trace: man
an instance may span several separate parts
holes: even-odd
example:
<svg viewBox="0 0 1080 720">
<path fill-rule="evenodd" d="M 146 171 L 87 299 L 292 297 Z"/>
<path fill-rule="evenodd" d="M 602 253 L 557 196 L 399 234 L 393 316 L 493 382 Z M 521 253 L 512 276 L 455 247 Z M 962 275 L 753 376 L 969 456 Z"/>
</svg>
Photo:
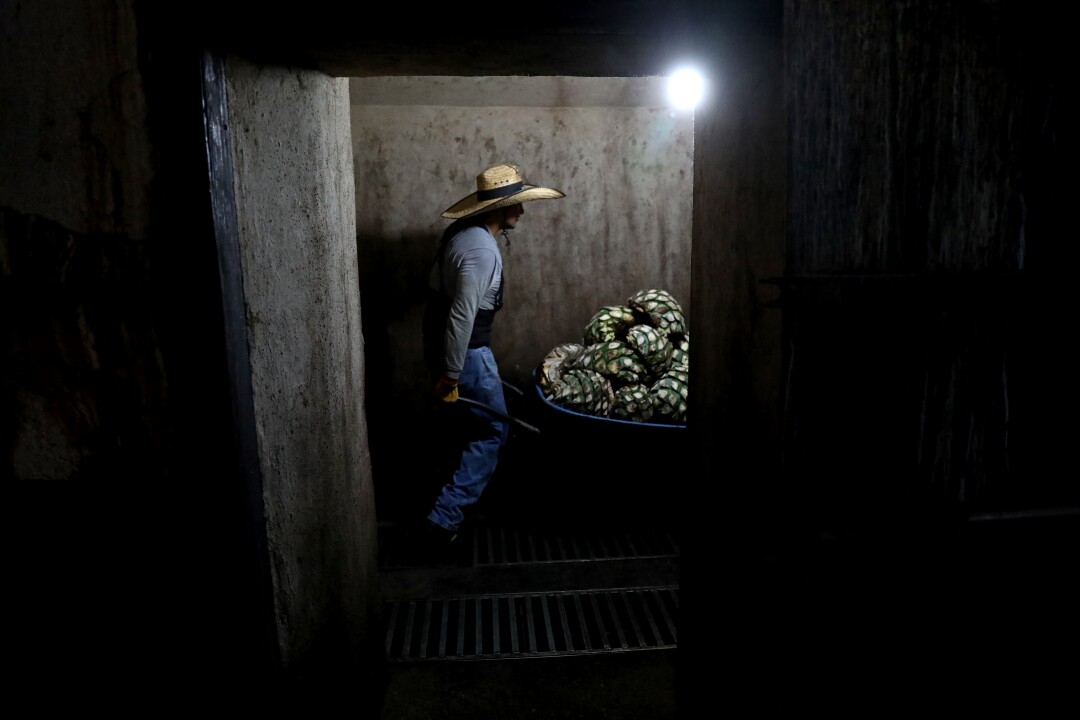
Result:
<svg viewBox="0 0 1080 720">
<path fill-rule="evenodd" d="M 499 165 L 486 169 L 476 177 L 477 190 L 442 212 L 442 217 L 454 220 L 443 235 L 429 278 L 429 296 L 424 319 L 424 343 L 427 366 L 435 382 L 435 399 L 440 403 L 454 403 L 463 396 L 505 414 L 506 408 L 501 378 L 490 346 L 494 316 L 503 304 L 503 263 L 495 235 L 513 230 L 524 213 L 523 203 L 534 200 L 563 198 L 562 191 L 526 184 L 517 165 Z M 471 404 L 451 421 L 463 433 L 460 455 L 451 478 L 441 489 L 426 519 L 427 546 L 445 549 L 455 540 L 468 507 L 477 502 L 495 471 L 501 449 L 508 436 L 508 422 L 496 415 Z"/>
</svg>

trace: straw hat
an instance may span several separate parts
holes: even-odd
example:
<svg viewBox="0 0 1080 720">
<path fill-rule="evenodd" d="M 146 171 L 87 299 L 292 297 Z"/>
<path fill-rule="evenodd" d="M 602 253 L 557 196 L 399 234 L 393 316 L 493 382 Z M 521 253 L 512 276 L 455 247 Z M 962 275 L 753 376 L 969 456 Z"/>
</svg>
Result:
<svg viewBox="0 0 1080 720">
<path fill-rule="evenodd" d="M 524 183 L 519 167 L 511 164 L 492 166 L 476 176 L 477 191 L 459 201 L 443 212 L 442 217 L 456 220 L 479 213 L 533 200 L 562 198 L 566 196 L 560 191 Z"/>
</svg>

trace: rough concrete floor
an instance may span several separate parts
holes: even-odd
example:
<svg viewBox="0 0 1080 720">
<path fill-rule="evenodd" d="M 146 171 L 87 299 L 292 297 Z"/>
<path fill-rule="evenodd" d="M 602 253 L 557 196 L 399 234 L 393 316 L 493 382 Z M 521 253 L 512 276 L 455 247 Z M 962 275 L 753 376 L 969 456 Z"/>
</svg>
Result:
<svg viewBox="0 0 1080 720">
<path fill-rule="evenodd" d="M 439 662 L 392 667 L 381 720 L 449 720 L 461 718 L 534 718 L 538 720 L 558 720 L 612 718 L 664 720 L 677 717 L 675 651 L 652 651 L 617 655 L 541 658 L 520 660 Z"/>
</svg>

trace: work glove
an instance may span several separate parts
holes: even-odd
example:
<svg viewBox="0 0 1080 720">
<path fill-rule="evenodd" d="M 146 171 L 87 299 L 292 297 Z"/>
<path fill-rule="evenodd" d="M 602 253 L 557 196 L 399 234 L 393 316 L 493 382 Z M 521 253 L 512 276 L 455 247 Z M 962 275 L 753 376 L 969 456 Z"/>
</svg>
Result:
<svg viewBox="0 0 1080 720">
<path fill-rule="evenodd" d="M 438 381 L 435 387 L 435 396 L 438 401 L 449 403 L 458 401 L 458 381 L 449 378 L 443 375 Z"/>
</svg>

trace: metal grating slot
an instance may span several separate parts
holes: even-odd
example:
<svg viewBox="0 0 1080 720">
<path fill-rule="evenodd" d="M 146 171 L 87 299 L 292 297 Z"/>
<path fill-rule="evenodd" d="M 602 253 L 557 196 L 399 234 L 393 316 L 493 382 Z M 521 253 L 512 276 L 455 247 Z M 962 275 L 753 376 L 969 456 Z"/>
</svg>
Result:
<svg viewBox="0 0 1080 720">
<path fill-rule="evenodd" d="M 473 534 L 472 558 L 475 566 L 594 561 L 598 560 L 677 556 L 679 551 L 677 541 L 668 533 L 649 532 L 619 536 L 606 536 L 583 533 L 552 533 L 486 528 Z"/>
<path fill-rule="evenodd" d="M 618 535 L 581 532 L 557 532 L 527 531 L 488 526 L 475 528 L 462 535 L 465 550 L 461 559 L 463 564 L 471 567 L 590 561 L 639 558 L 672 557 L 679 555 L 678 543 L 670 533 L 651 531 Z M 404 528 L 387 526 L 379 531 L 379 565 L 384 568 L 411 566 L 406 554 L 412 531 Z"/>
<path fill-rule="evenodd" d="M 575 592 L 557 592 L 394 601 L 386 603 L 384 616 L 387 620 L 386 651 L 388 660 L 393 662 L 594 654 L 675 648 L 677 644 L 678 586 Z"/>
</svg>

